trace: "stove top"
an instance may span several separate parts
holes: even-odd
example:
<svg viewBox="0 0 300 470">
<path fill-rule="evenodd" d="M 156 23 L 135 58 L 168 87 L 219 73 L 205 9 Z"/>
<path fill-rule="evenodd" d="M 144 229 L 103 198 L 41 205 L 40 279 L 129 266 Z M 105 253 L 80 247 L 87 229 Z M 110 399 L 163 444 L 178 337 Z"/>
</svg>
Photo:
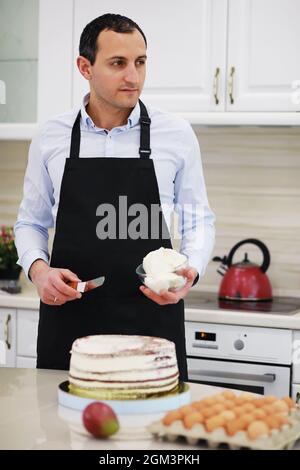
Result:
<svg viewBox="0 0 300 470">
<path fill-rule="evenodd" d="M 288 297 L 274 297 L 272 301 L 245 301 L 223 300 L 218 299 L 218 295 L 214 293 L 205 293 L 203 292 L 194 297 L 187 297 L 185 304 L 186 308 L 197 308 L 207 310 L 216 310 L 220 309 L 224 310 L 237 311 L 257 314 L 262 313 L 266 314 L 267 313 L 281 315 L 295 315 L 296 313 L 300 313 L 300 298 Z"/>
</svg>

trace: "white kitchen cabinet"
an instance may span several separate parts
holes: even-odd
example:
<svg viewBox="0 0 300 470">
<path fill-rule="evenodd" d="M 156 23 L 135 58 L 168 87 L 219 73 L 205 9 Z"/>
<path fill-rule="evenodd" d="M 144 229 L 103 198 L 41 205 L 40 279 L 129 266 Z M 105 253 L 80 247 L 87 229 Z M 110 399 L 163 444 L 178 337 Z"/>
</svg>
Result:
<svg viewBox="0 0 300 470">
<path fill-rule="evenodd" d="M 147 76 L 143 93 L 141 97 L 147 103 L 173 111 L 183 112 L 188 111 L 194 112 L 218 109 L 224 107 L 224 89 L 226 50 L 224 46 L 226 42 L 226 14 L 227 0 L 187 0 L 183 2 L 179 0 L 169 0 L 161 2 L 156 7 L 154 2 L 141 2 L 137 0 L 130 0 L 125 3 L 121 0 L 115 0 L 110 4 L 109 13 L 120 13 L 133 19 L 142 29 L 147 39 Z M 107 6 L 96 0 L 74 0 L 74 45 L 79 44 L 80 35 L 85 25 L 93 19 L 107 12 Z M 74 70 L 73 103 L 78 103 L 88 90 L 88 83 L 80 74 L 74 62 Z M 212 92 L 215 74 L 219 89 L 219 106 L 216 106 L 215 96 Z M 223 73 L 218 72 L 218 67 Z"/>
<path fill-rule="evenodd" d="M 36 358 L 27 357 L 17 356 L 16 361 L 16 367 L 19 368 L 36 368 Z"/>
<path fill-rule="evenodd" d="M 39 57 L 38 80 L 38 121 L 43 121 L 50 118 L 54 115 L 68 111 L 72 106 L 72 66 L 77 54 L 78 46 L 73 40 L 73 0 L 39 0 Z"/>
<path fill-rule="evenodd" d="M 227 89 L 226 100 L 226 110 L 233 111 L 300 111 L 300 99 L 297 100 L 297 90 L 292 88 L 293 82 L 299 81 L 298 86 L 300 88 L 300 62 L 299 58 L 300 36 L 299 20 L 300 16 L 300 0 L 229 0 L 228 23 Z"/>
<path fill-rule="evenodd" d="M 37 310 L 6 308 L 0 307 L 0 367 L 36 367 L 36 355 L 37 333 L 39 314 Z"/>
<path fill-rule="evenodd" d="M 281 124 L 286 125 L 299 124 L 300 98 L 300 65 L 299 57 L 300 31 L 297 24 L 300 13 L 300 0 L 187 0 L 183 3 L 179 0 L 169 0 L 149 2 L 113 0 L 108 7 L 98 0 L 39 0 L 38 106 L 38 121 L 42 121 L 56 114 L 80 105 L 84 93 L 88 91 L 88 84 L 80 74 L 76 65 L 80 35 L 85 25 L 94 18 L 107 12 L 118 13 L 129 16 L 141 26 L 148 40 L 148 51 L 147 77 L 141 98 L 147 103 L 180 114 L 195 124 Z"/>
<path fill-rule="evenodd" d="M 36 122 L 37 118 L 37 80 L 38 58 L 38 14 L 39 0 L 9 0 L 11 1 L 0 1 L 0 80 L 2 83 L 0 99 L 0 123 L 29 123 Z"/>
<path fill-rule="evenodd" d="M 124 5 L 122 0 L 114 0 L 109 11 L 115 13 L 120 12 L 134 19 L 141 27 L 145 33 L 148 41 L 148 56 L 147 77 L 142 97 L 150 104 L 176 112 L 231 111 L 300 111 L 300 103 L 292 99 L 292 83 L 300 78 L 300 62 L 298 58 L 298 50 L 300 42 L 300 29 L 297 24 L 300 14 L 300 2 L 296 0 L 209 0 L 165 1 L 160 4 L 159 12 L 149 3 L 142 3 L 137 0 L 131 0 Z M 106 12 L 106 8 L 99 8 L 98 0 L 75 0 L 74 9 L 74 41 L 77 46 L 83 27 L 92 19 Z M 78 103 L 89 87 L 74 65 L 73 104 Z"/>
<path fill-rule="evenodd" d="M 34 364 L 36 356 L 37 336 L 38 325 L 39 315 L 38 311 L 34 310 L 28 310 L 18 309 L 17 314 L 17 366 L 26 358 L 31 359 L 32 364 Z M 31 362 L 25 361 L 29 364 Z"/>
<path fill-rule="evenodd" d="M 16 309 L 6 308 L 0 307 L 0 367 L 14 367 L 16 360 Z"/>
</svg>

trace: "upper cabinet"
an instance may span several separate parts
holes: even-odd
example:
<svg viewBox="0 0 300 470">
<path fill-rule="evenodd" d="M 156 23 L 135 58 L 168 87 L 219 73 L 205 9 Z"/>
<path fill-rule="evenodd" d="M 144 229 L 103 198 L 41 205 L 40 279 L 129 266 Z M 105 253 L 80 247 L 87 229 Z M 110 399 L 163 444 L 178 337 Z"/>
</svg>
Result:
<svg viewBox="0 0 300 470">
<path fill-rule="evenodd" d="M 300 29 L 299 25 L 300 13 L 300 0 L 229 0 L 228 6 L 227 79 L 226 110 L 231 111 L 276 111 L 300 111 L 300 102 L 297 98 L 297 79 L 300 87 L 300 62 L 299 58 L 300 42 Z"/>
<path fill-rule="evenodd" d="M 1 85 L 0 110 L 0 123 L 35 123 L 37 120 L 37 86 L 38 64 L 38 22 L 39 0 L 0 0 L 0 77 Z"/>
<path fill-rule="evenodd" d="M 192 113 L 228 111 L 240 112 L 249 111 L 265 112 L 300 111 L 300 101 L 293 100 L 293 83 L 300 79 L 300 61 L 298 60 L 300 39 L 300 29 L 298 23 L 300 16 L 300 0 L 184 0 L 168 0 L 160 3 L 159 11 L 153 8 L 152 3 L 132 0 L 124 4 L 123 0 L 113 0 L 109 10 L 113 13 L 121 13 L 134 19 L 141 27 L 147 37 L 148 45 L 147 77 L 142 97 L 148 103 L 175 112 Z M 106 8 L 97 0 L 75 0 L 74 25 L 74 43 L 78 44 L 83 27 L 94 18 L 106 12 Z M 73 102 L 77 104 L 88 87 L 85 81 L 74 66 Z"/>
<path fill-rule="evenodd" d="M 114 13 L 120 13 L 133 19 L 142 29 L 147 39 L 147 74 L 143 93 L 141 99 L 150 104 L 176 112 L 189 112 L 209 111 L 215 109 L 215 97 L 213 91 L 214 82 L 218 86 L 219 98 L 219 107 L 224 107 L 224 86 L 225 80 L 224 73 L 226 65 L 226 28 L 227 0 L 165 0 L 161 2 L 158 9 L 150 2 L 114 0 L 110 5 L 109 12 Z M 107 6 L 96 0 L 75 0 L 74 29 L 74 42 L 78 45 L 81 32 L 86 24 L 94 18 L 107 12 Z M 88 89 L 86 81 L 74 66 L 73 103 L 78 102 Z M 223 72 L 221 76 L 217 74 L 218 67 Z"/>
<path fill-rule="evenodd" d="M 93 19 L 107 12 L 117 13 L 130 17 L 140 25 L 148 40 L 148 60 L 145 86 L 141 97 L 146 103 L 180 114 L 194 124 L 300 125 L 300 63 L 299 59 L 300 29 L 298 24 L 300 16 L 300 0 L 184 0 L 168 0 L 149 2 L 137 0 L 112 0 L 109 4 L 94 0 L 0 0 L 0 79 L 6 83 L 7 105 L 0 104 L 0 123 L 23 123 L 18 135 L 22 135 L 25 123 L 44 120 L 54 115 L 80 105 L 83 95 L 88 91 L 88 84 L 78 71 L 76 64 L 80 35 L 85 25 Z M 0 138 L 9 135 L 4 124 L 0 124 Z M 15 133 L 18 124 L 10 130 Z"/>
</svg>

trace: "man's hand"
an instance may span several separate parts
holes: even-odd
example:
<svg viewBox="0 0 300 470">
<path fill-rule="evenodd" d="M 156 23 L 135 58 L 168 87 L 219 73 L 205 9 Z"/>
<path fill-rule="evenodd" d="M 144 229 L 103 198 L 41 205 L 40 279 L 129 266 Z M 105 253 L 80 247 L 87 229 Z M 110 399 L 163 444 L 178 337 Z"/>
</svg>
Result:
<svg viewBox="0 0 300 470">
<path fill-rule="evenodd" d="M 43 303 L 50 305 L 62 305 L 68 301 L 69 301 L 81 298 L 82 294 L 66 284 L 66 281 L 73 281 L 78 282 L 81 280 L 73 272 L 68 269 L 58 268 L 50 268 L 47 263 L 40 259 L 37 260 L 31 265 L 29 273 L 30 278 L 37 288 L 39 296 Z"/>
<path fill-rule="evenodd" d="M 144 295 L 155 302 L 160 305 L 175 304 L 185 297 L 189 291 L 198 273 L 195 268 L 190 267 L 176 272 L 178 274 L 183 276 L 187 278 L 187 282 L 183 288 L 175 292 L 171 292 L 167 290 L 161 290 L 159 295 L 154 292 L 150 289 L 145 286 L 140 286 L 140 290 L 142 291 Z"/>
</svg>

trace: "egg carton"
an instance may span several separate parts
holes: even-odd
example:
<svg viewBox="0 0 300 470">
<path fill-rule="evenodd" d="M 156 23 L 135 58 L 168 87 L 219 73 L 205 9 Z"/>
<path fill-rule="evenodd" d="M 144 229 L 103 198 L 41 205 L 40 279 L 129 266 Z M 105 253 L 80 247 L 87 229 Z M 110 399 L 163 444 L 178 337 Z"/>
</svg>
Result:
<svg viewBox="0 0 300 470">
<path fill-rule="evenodd" d="M 151 434 L 156 438 L 166 439 L 171 442 L 175 442 L 180 438 L 184 437 L 188 444 L 193 445 L 201 445 L 205 444 L 209 449 L 216 449 L 220 446 L 226 445 L 229 449 L 236 450 L 243 448 L 255 450 L 278 450 L 291 449 L 300 437 L 300 408 L 289 411 L 288 415 L 289 423 L 282 426 L 279 430 L 273 429 L 269 435 L 262 436 L 254 440 L 250 440 L 245 431 L 239 431 L 233 436 L 229 436 L 223 428 L 218 428 L 211 432 L 207 432 L 205 428 L 202 424 L 195 424 L 190 430 L 185 428 L 182 422 L 178 420 L 173 422 L 170 426 L 166 426 L 160 421 L 152 423 L 148 428 Z"/>
</svg>

